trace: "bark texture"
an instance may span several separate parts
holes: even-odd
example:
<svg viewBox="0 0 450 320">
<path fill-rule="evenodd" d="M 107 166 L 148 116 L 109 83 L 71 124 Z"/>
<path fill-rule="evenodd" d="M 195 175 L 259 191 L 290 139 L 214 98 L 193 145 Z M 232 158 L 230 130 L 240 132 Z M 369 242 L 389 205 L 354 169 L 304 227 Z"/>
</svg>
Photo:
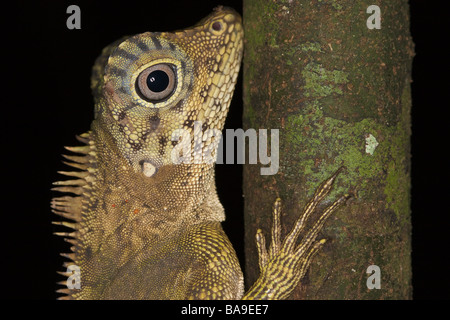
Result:
<svg viewBox="0 0 450 320">
<path fill-rule="evenodd" d="M 372 1 L 328 0 L 299 1 L 287 0 L 244 0 L 244 22 L 246 37 L 244 64 L 244 128 L 280 129 L 279 153 L 280 165 L 277 175 L 260 176 L 260 165 L 244 165 L 245 222 L 246 226 L 246 285 L 253 283 L 259 274 L 254 236 L 259 226 L 270 240 L 271 208 L 277 196 L 283 200 L 282 224 L 284 235 L 288 232 L 318 185 L 342 165 L 346 167 L 337 180 L 334 188 L 324 205 L 336 199 L 339 195 L 350 192 L 354 197 L 327 222 L 321 236 L 329 240 L 322 251 L 315 257 L 306 276 L 293 294 L 292 299 L 408 299 L 412 297 L 411 278 L 410 171 L 410 98 L 411 64 L 414 51 L 409 29 L 409 9 L 407 0 Z M 369 275 L 365 272 L 370 265 L 377 265 L 381 271 L 381 289 L 368 289 L 366 282 Z M 381 29 L 368 29 L 366 21 L 372 14 L 365 12 L 370 5 L 378 5 L 381 10 Z"/>
</svg>

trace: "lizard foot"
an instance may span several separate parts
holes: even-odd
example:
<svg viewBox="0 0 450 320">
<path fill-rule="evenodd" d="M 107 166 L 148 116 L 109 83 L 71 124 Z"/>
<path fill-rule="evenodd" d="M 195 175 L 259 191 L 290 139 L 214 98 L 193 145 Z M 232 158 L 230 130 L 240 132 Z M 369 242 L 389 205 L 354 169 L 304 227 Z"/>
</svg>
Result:
<svg viewBox="0 0 450 320">
<path fill-rule="evenodd" d="M 330 193 L 334 181 L 342 169 L 342 166 L 329 178 L 320 185 L 316 190 L 314 195 L 306 205 L 301 216 L 299 217 L 290 233 L 286 237 L 282 243 L 281 238 L 281 225 L 280 221 L 281 211 L 281 199 L 277 198 L 274 205 L 273 215 L 272 240 L 269 250 L 267 250 L 265 237 L 260 229 L 257 230 L 256 237 L 257 248 L 259 256 L 260 277 L 242 299 L 286 299 L 304 276 L 314 256 L 326 242 L 326 239 L 316 240 L 318 234 L 322 228 L 327 218 L 340 206 L 345 203 L 350 197 L 348 194 L 342 196 L 325 209 L 320 216 L 311 229 L 310 228 L 297 246 L 296 243 L 299 236 L 305 228 L 306 222 L 321 201 Z"/>
</svg>

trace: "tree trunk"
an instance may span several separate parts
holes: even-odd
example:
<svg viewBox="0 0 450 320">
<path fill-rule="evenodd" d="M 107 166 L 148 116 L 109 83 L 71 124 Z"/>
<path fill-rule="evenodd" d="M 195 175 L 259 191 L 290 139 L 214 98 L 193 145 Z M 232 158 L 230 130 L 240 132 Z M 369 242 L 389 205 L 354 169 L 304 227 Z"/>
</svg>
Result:
<svg viewBox="0 0 450 320">
<path fill-rule="evenodd" d="M 410 173 L 410 89 L 413 46 L 409 30 L 409 9 L 407 0 L 374 1 L 326 0 L 303 1 L 287 0 L 244 0 L 244 22 L 246 37 L 244 64 L 244 128 L 279 129 L 279 171 L 273 175 L 261 175 L 260 170 L 264 165 L 244 165 L 246 273 L 247 286 L 254 282 L 259 274 L 255 241 L 256 228 L 261 228 L 269 239 L 272 221 L 271 208 L 277 196 L 283 200 L 282 222 L 284 235 L 288 232 L 318 185 L 342 165 L 346 167 L 335 183 L 334 189 L 324 202 L 329 203 L 344 193 L 351 193 L 354 197 L 327 222 L 320 236 L 329 240 L 323 249 L 314 259 L 307 274 L 293 294 L 293 299 L 408 299 L 412 297 L 411 274 Z M 371 264 L 379 267 L 380 289 L 368 287 L 368 280 Z M 368 7 L 375 3 L 380 9 L 381 25 L 377 26 L 376 12 Z"/>
</svg>

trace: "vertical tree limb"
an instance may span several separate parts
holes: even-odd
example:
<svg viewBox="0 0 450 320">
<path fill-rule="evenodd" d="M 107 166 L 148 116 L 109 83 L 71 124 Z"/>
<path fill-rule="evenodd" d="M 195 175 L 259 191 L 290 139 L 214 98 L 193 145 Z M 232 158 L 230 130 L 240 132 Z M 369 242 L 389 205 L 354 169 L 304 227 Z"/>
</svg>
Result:
<svg viewBox="0 0 450 320">
<path fill-rule="evenodd" d="M 244 22 L 246 33 L 244 64 L 244 126 L 248 128 L 280 129 L 280 166 L 277 174 L 262 176 L 258 165 L 244 165 L 244 180 L 246 239 L 246 268 L 248 285 L 254 282 L 259 274 L 254 236 L 258 227 L 262 227 L 266 235 L 270 234 L 271 208 L 276 197 L 283 199 L 282 231 L 286 234 L 316 187 L 342 165 L 347 168 L 337 180 L 333 191 L 326 201 L 330 204 L 338 195 L 349 192 L 354 193 L 354 200 L 328 220 L 322 236 L 331 240 L 315 258 L 305 278 L 293 295 L 293 299 L 411 299 L 411 234 L 409 197 L 410 187 L 410 89 L 413 46 L 409 30 L 409 8 L 406 0 L 379 1 L 319 0 L 307 1 L 277 0 L 244 0 Z M 381 274 L 381 289 L 369 289 L 366 284 L 368 276 L 367 268 L 372 265 L 379 266 Z M 374 4 L 381 9 L 381 29 L 369 29 L 366 23 L 371 14 L 366 12 L 368 7 Z"/>
</svg>

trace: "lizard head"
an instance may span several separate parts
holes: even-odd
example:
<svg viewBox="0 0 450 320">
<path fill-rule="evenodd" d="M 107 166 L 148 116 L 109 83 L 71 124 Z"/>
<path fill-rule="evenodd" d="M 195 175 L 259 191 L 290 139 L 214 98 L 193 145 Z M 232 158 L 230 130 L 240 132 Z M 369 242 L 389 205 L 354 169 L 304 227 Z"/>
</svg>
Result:
<svg viewBox="0 0 450 320">
<path fill-rule="evenodd" d="M 202 155 L 218 143 L 216 132 L 222 130 L 240 67 L 243 45 L 243 29 L 240 16 L 233 9 L 218 7 L 214 12 L 191 28 L 182 31 L 158 33 L 147 32 L 117 41 L 105 49 L 94 67 L 92 85 L 96 101 L 95 118 L 111 135 L 117 148 L 133 169 L 147 177 L 152 177 L 163 166 L 170 165 L 181 161 L 185 163 L 203 161 Z"/>
</svg>

